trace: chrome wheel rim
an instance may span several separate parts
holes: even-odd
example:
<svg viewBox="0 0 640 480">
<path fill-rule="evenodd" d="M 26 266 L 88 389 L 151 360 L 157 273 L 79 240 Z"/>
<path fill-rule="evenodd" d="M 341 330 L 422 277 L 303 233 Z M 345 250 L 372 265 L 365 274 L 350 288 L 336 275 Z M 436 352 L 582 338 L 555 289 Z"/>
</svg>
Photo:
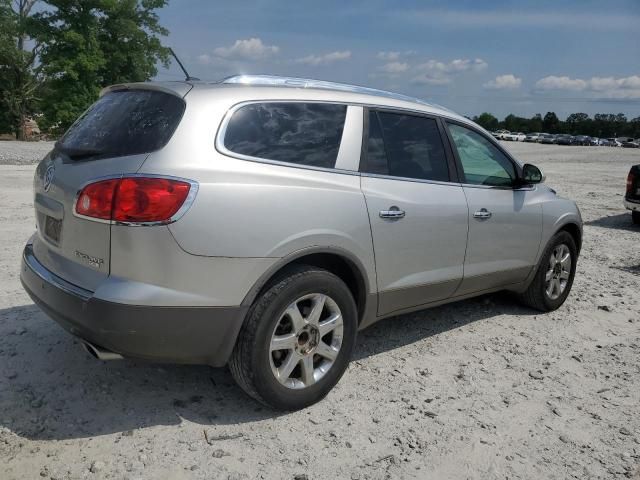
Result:
<svg viewBox="0 0 640 480">
<path fill-rule="evenodd" d="M 570 276 L 572 263 L 570 251 L 566 244 L 561 244 L 555 247 L 549 259 L 548 269 L 545 275 L 545 291 L 547 296 L 552 300 L 556 300 L 563 294 L 567 287 Z"/>
<path fill-rule="evenodd" d="M 288 388 L 295 389 L 307 388 L 321 380 L 329 371 L 335 363 L 343 343 L 343 318 L 337 303 L 329 296 L 317 292 L 300 297 L 290 304 L 281 315 L 272 332 L 269 348 L 269 359 L 272 372 L 278 382 Z"/>
</svg>

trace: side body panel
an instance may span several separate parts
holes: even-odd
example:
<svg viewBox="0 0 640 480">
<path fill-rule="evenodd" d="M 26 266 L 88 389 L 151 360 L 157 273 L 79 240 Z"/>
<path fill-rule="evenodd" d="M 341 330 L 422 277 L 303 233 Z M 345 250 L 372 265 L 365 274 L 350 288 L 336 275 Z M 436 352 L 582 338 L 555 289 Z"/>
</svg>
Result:
<svg viewBox="0 0 640 480">
<path fill-rule="evenodd" d="M 375 252 L 379 296 L 378 315 L 385 315 L 397 310 L 444 299 L 452 295 L 462 279 L 468 226 L 468 209 L 462 188 L 455 184 L 442 184 L 362 176 L 362 189 L 366 198 Z M 380 218 L 380 211 L 394 210 L 394 206 L 406 212 L 404 218 L 394 219 Z"/>
<path fill-rule="evenodd" d="M 535 264 L 541 240 L 542 230 L 542 207 L 540 198 L 535 189 L 524 189 L 518 190 L 465 186 L 464 190 L 469 206 L 469 233 L 466 258 L 464 268 L 464 279 L 457 293 L 461 295 L 494 287 L 503 286 L 523 281 L 528 275 Z M 492 215 L 488 218 L 475 218 L 474 214 L 484 209 Z"/>
</svg>

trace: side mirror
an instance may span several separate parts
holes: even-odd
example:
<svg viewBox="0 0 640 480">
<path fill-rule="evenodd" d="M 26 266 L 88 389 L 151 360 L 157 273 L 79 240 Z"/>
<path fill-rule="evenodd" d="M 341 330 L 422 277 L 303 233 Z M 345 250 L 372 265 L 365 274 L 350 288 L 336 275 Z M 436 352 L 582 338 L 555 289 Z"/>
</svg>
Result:
<svg viewBox="0 0 640 480">
<path fill-rule="evenodd" d="M 545 181 L 545 177 L 542 171 L 537 167 L 531 164 L 525 164 L 523 167 L 523 177 L 522 179 L 524 183 L 529 184 L 534 184 L 541 183 Z"/>
</svg>

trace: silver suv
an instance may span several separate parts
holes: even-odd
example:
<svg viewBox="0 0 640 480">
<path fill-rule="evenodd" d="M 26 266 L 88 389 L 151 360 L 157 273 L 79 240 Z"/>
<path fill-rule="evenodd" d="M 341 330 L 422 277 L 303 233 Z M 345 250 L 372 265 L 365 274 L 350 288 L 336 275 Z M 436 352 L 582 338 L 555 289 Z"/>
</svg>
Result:
<svg viewBox="0 0 640 480">
<path fill-rule="evenodd" d="M 534 165 L 521 165 L 485 131 L 469 120 L 443 108 L 389 92 L 317 81 L 263 76 L 239 76 L 216 83 L 192 82 L 126 84 L 106 88 L 98 101 L 81 116 L 37 167 L 34 182 L 37 230 L 24 249 L 20 280 L 34 301 L 100 359 L 135 357 L 151 360 L 223 366 L 228 363 L 235 379 L 249 395 L 277 409 L 303 408 L 323 398 L 343 375 L 355 345 L 356 332 L 383 318 L 504 289 L 516 292 L 527 305 L 546 312 L 560 307 L 570 292 L 582 239 L 582 220 L 574 202 L 557 196 Z"/>
</svg>

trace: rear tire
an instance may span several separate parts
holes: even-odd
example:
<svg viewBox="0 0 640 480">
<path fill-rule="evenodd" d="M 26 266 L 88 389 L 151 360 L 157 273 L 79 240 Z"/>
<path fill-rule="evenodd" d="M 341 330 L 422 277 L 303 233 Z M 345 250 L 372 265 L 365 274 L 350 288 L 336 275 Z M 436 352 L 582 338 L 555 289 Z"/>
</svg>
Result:
<svg viewBox="0 0 640 480">
<path fill-rule="evenodd" d="M 341 378 L 347 367 L 355 344 L 357 328 L 357 309 L 350 291 L 341 279 L 328 271 L 312 266 L 296 266 L 270 283 L 255 300 L 248 313 L 246 321 L 241 330 L 229 363 L 231 374 L 242 389 L 253 398 L 274 409 L 288 411 L 302 409 L 323 399 Z"/>
<path fill-rule="evenodd" d="M 637 225 L 640 224 L 640 211 L 632 211 L 632 219 L 633 223 Z"/>
<path fill-rule="evenodd" d="M 543 312 L 547 312 L 555 310 L 563 304 L 570 292 L 573 283 L 577 261 L 577 248 L 573 238 L 567 231 L 561 231 L 550 240 L 538 264 L 536 274 L 527 290 L 519 296 L 521 302 L 530 307 Z"/>
</svg>

